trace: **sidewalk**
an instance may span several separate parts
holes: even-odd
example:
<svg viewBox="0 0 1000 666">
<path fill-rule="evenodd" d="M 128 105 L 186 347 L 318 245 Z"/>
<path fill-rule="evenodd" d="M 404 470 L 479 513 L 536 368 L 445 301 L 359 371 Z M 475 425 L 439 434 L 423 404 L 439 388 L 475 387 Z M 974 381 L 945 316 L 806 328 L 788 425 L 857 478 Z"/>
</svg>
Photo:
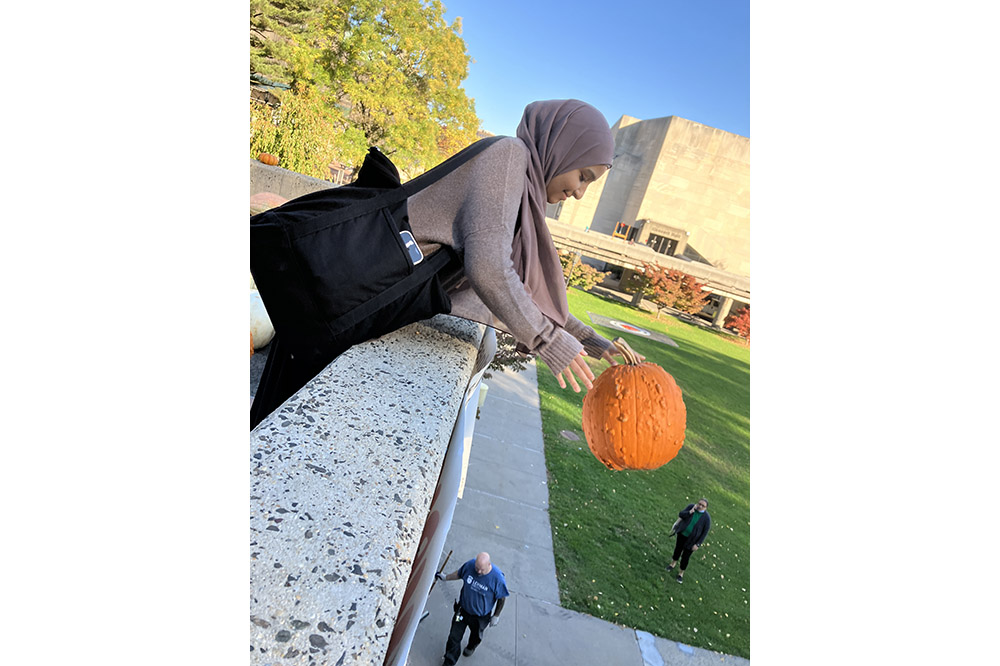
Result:
<svg viewBox="0 0 1000 666">
<path fill-rule="evenodd" d="M 510 593 L 497 626 L 487 630 L 482 644 L 473 656 L 458 661 L 469 666 L 561 666 L 568 664 L 611 666 L 706 666 L 710 664 L 750 664 L 747 659 L 695 648 L 560 607 L 548 510 L 548 495 L 535 362 L 519 373 L 495 372 L 488 381 L 489 392 L 476 425 L 463 499 L 458 502 L 440 561 L 452 550 L 445 572 L 451 572 L 483 550 L 489 552 L 492 560 L 504 573 Z M 419 625 L 409 652 L 408 666 L 439 666 L 442 662 L 454 602 L 462 585 L 459 581 L 437 582 L 424 608 L 431 613 Z"/>
</svg>

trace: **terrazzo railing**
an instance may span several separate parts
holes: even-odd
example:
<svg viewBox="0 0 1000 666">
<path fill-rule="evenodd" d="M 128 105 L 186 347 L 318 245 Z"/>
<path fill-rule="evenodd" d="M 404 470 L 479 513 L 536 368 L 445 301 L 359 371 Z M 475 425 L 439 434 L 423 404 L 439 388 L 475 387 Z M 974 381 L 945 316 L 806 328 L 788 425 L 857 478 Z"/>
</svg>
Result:
<svg viewBox="0 0 1000 666">
<path fill-rule="evenodd" d="M 333 183 L 316 178 L 307 176 L 276 166 L 266 165 L 256 160 L 250 159 L 250 196 L 263 192 L 271 192 L 289 200 L 310 193 L 324 189 L 335 187 Z"/>
<path fill-rule="evenodd" d="M 355 347 L 341 356 L 251 432 L 251 664 L 354 665 L 403 664 L 432 581 L 454 507 L 460 473 L 463 441 L 471 440 L 479 378 L 496 349 L 492 329 L 450 316 L 439 316 Z"/>
<path fill-rule="evenodd" d="M 494 330 L 454 317 L 439 316 L 347 351 L 251 432 L 251 664 L 403 665 L 426 599 L 460 489 L 464 451 L 471 443 L 480 380 L 496 349 Z M 250 160 L 250 194 L 270 193 L 286 200 L 333 186 L 328 182 Z"/>
</svg>

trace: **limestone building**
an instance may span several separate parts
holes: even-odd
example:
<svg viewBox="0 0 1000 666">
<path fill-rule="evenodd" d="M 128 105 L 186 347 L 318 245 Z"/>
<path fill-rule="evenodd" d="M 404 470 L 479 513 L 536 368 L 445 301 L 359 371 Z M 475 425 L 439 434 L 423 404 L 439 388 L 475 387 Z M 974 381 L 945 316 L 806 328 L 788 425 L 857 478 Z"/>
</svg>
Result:
<svg viewBox="0 0 1000 666">
<path fill-rule="evenodd" d="M 591 186 L 582 201 L 572 199 L 548 207 L 547 215 L 561 223 L 647 245 L 662 254 L 703 262 L 728 273 L 750 277 L 749 164 L 749 138 L 737 135 L 675 116 L 644 120 L 623 116 L 612 128 L 616 147 L 614 165 L 607 175 Z"/>
</svg>

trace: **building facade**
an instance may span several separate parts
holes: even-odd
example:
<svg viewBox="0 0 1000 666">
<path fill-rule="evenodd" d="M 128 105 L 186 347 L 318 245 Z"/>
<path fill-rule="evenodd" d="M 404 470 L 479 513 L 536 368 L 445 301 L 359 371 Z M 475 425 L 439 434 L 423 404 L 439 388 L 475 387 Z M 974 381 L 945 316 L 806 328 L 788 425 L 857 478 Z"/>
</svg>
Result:
<svg viewBox="0 0 1000 666">
<path fill-rule="evenodd" d="M 606 176 L 590 186 L 583 200 L 572 199 L 548 207 L 547 214 L 560 223 L 650 246 L 662 254 L 705 263 L 733 274 L 750 277 L 749 164 L 749 138 L 737 135 L 675 116 L 646 120 L 623 116 L 612 128 L 617 148 L 613 167 Z"/>
</svg>

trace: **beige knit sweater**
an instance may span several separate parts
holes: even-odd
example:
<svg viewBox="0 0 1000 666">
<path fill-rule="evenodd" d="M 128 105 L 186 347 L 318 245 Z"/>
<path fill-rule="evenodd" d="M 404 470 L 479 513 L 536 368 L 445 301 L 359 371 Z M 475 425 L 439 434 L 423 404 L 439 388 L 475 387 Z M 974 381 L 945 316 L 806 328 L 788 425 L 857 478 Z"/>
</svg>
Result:
<svg viewBox="0 0 1000 666">
<path fill-rule="evenodd" d="M 481 322 L 508 332 L 525 347 L 542 358 L 554 374 L 565 370 L 574 357 L 584 348 L 590 356 L 598 357 L 613 345 L 571 314 L 565 328 L 555 324 L 538 309 L 516 272 L 511 258 L 513 237 L 528 160 L 528 149 L 519 138 L 505 137 L 441 180 L 408 199 L 409 219 L 415 238 L 426 256 L 444 244 L 454 248 L 463 259 L 465 278 L 450 293 L 453 315 Z"/>
</svg>

